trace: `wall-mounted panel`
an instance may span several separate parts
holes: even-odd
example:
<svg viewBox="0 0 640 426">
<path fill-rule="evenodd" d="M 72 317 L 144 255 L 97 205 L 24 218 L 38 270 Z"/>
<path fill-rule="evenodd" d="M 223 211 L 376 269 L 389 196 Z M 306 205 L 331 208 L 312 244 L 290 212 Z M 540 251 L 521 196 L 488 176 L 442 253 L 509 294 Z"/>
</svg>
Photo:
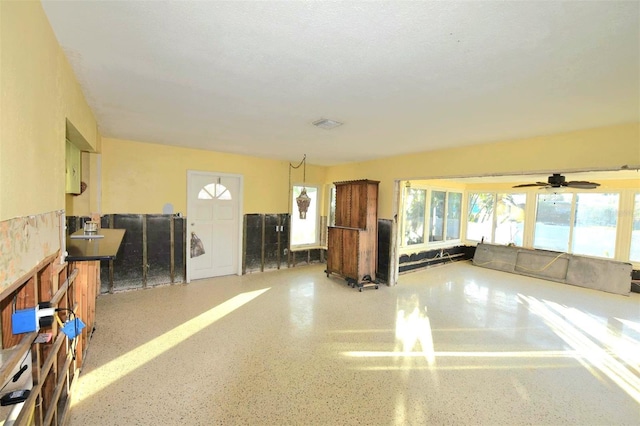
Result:
<svg viewBox="0 0 640 426">
<path fill-rule="evenodd" d="M 262 229 L 263 217 L 259 214 L 247 214 L 245 217 L 244 242 L 245 240 L 244 259 L 244 268 L 243 273 L 255 272 L 261 270 L 262 260 Z"/>
<path fill-rule="evenodd" d="M 391 236 L 393 221 L 386 219 L 378 219 L 378 226 L 377 263 L 376 278 L 388 284 L 390 275 L 390 268 Z"/>
</svg>

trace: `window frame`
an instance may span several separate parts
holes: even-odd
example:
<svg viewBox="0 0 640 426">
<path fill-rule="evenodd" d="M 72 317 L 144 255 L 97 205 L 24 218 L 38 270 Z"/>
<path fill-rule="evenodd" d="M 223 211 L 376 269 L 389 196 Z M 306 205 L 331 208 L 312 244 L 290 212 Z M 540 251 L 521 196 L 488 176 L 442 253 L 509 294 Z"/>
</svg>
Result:
<svg viewBox="0 0 640 426">
<path fill-rule="evenodd" d="M 291 214 L 291 218 L 289 234 L 289 243 L 290 249 L 302 249 L 306 248 L 319 247 L 321 243 L 320 240 L 320 226 L 321 204 L 322 191 L 320 185 L 300 183 L 294 183 L 291 187 L 290 198 Z M 308 212 L 312 209 L 315 209 L 314 242 L 302 244 L 293 244 L 294 224 L 298 221 L 294 221 L 294 215 L 298 215 L 298 208 L 294 196 L 296 187 L 302 187 L 308 190 L 313 187 L 316 191 L 316 200 L 310 204 Z"/>
<path fill-rule="evenodd" d="M 529 212 L 529 206 L 531 198 L 529 191 L 515 190 L 474 190 L 474 191 L 465 191 L 465 199 L 466 203 L 464 203 L 465 210 L 463 214 L 466 219 L 464 223 L 464 241 L 472 243 L 480 243 L 480 240 L 476 240 L 468 237 L 469 219 L 469 207 L 471 196 L 474 194 L 491 194 L 493 198 L 491 217 L 491 227 L 490 240 L 485 242 L 493 244 L 504 244 L 502 243 L 495 243 L 498 220 L 497 207 L 501 199 L 498 199 L 498 195 L 525 195 L 525 201 L 523 210 L 524 214 L 522 237 L 522 245 L 515 245 L 518 247 L 527 247 L 527 227 L 530 226 L 528 222 Z M 534 225 L 535 223 L 535 215 L 534 217 Z"/>
<path fill-rule="evenodd" d="M 566 253 L 575 254 L 581 256 L 592 257 L 601 259 L 612 260 L 618 259 L 620 255 L 619 251 L 620 249 L 619 245 L 621 220 L 621 214 L 624 195 L 622 191 L 613 189 L 603 189 L 596 191 L 590 190 L 586 192 L 575 189 L 563 189 L 558 193 L 572 194 L 571 201 L 571 205 L 569 221 L 568 245 Z M 575 248 L 574 234 L 576 225 L 576 214 L 578 206 L 579 194 L 610 194 L 617 195 L 618 200 L 616 216 L 615 239 L 613 242 L 614 252 L 611 257 L 601 256 L 590 254 L 576 253 Z M 539 196 L 545 194 L 536 194 L 535 201 L 535 214 L 533 220 L 534 225 L 537 221 L 538 213 L 537 209 Z M 532 243 L 531 245 L 534 249 L 556 251 L 556 250 L 540 247 L 535 247 L 534 243 L 535 239 L 535 226 L 534 226 Z M 628 257 L 630 258 L 630 253 Z"/>
<path fill-rule="evenodd" d="M 462 220 L 464 216 L 464 208 L 462 201 L 464 198 L 464 191 L 460 189 L 454 188 L 439 187 L 412 183 L 410 186 L 406 186 L 402 187 L 401 208 L 402 219 L 400 229 L 400 241 L 399 253 L 405 253 L 416 252 L 453 246 L 461 244 L 462 240 L 462 229 L 463 225 Z M 406 244 L 405 237 L 407 221 L 405 211 L 406 193 L 407 189 L 425 190 L 424 219 L 423 225 L 424 233 L 422 243 L 412 244 Z M 432 192 L 445 192 L 442 230 L 443 240 L 439 241 L 430 241 L 429 227 L 431 220 L 431 204 Z M 447 239 L 447 230 L 448 226 L 447 221 L 449 205 L 449 193 L 460 194 L 461 201 L 459 222 L 459 235 L 457 239 Z"/>
<path fill-rule="evenodd" d="M 634 218 L 637 213 L 640 217 L 640 191 L 632 191 L 629 197 L 631 216 L 629 219 L 629 225 L 628 246 L 628 261 L 635 265 L 640 265 L 640 257 L 636 259 L 632 259 L 631 255 L 632 255 L 633 242 L 634 222 Z M 620 219 L 618 222 L 618 226 L 620 226 Z M 638 202 L 638 205 L 635 203 Z M 635 200 L 638 199 L 638 201 Z M 623 239 L 624 242 L 624 236 Z"/>
</svg>

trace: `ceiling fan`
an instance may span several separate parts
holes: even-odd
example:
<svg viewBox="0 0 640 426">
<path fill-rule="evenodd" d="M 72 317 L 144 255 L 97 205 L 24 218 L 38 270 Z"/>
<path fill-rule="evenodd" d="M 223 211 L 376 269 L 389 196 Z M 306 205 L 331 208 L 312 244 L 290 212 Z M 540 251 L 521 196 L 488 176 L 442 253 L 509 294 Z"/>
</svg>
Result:
<svg viewBox="0 0 640 426">
<path fill-rule="evenodd" d="M 601 185 L 599 183 L 584 181 L 566 181 L 564 176 L 558 173 L 555 173 L 548 177 L 548 182 L 538 182 L 527 184 L 522 184 L 514 186 L 512 188 L 535 187 L 557 188 L 566 187 L 584 189 L 593 189 Z"/>
</svg>

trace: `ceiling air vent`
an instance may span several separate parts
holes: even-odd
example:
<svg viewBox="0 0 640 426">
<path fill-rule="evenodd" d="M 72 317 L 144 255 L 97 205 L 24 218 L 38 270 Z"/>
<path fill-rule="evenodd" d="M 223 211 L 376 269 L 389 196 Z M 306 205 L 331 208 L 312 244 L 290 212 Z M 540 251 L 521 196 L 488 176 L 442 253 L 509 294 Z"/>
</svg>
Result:
<svg viewBox="0 0 640 426">
<path fill-rule="evenodd" d="M 343 123 L 334 120 L 326 119 L 320 119 L 318 120 L 313 122 L 313 125 L 323 129 L 328 130 L 335 128 L 342 125 Z"/>
</svg>

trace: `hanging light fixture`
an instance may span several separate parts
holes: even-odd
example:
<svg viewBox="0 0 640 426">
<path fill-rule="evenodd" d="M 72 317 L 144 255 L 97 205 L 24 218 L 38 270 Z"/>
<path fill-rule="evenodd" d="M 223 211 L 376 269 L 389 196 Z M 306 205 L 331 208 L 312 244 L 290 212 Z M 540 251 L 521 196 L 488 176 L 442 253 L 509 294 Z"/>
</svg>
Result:
<svg viewBox="0 0 640 426">
<path fill-rule="evenodd" d="M 296 197 L 296 202 L 298 207 L 299 215 L 299 219 L 306 219 L 306 215 L 311 202 L 311 198 L 307 194 L 306 187 L 303 185 L 303 189 L 298 197 Z M 291 183 L 291 169 L 297 169 L 303 165 L 303 184 L 306 182 L 306 153 L 301 161 L 296 167 L 289 162 L 289 183 Z M 289 184 L 290 189 L 292 184 Z"/>
<path fill-rule="evenodd" d="M 299 211 L 299 215 L 300 219 L 306 219 L 306 215 L 311 201 L 310 197 L 307 194 L 306 188 L 304 186 L 303 189 L 300 194 L 296 199 Z"/>
</svg>

